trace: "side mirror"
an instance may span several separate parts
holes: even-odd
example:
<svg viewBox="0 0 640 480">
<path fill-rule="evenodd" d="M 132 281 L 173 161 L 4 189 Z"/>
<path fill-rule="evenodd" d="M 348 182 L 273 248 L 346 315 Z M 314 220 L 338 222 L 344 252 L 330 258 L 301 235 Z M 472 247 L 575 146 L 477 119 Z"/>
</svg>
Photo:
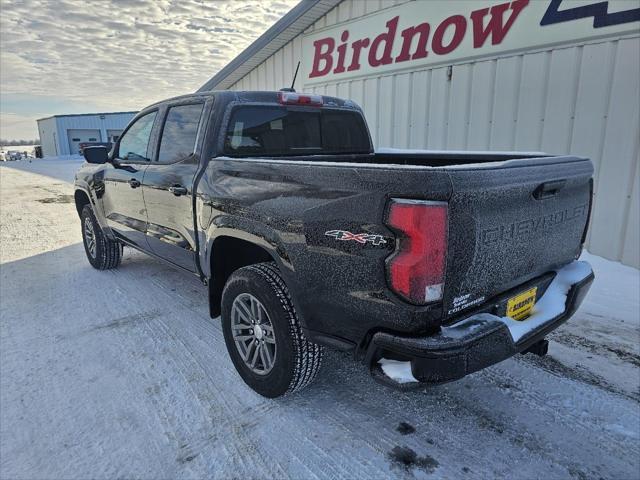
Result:
<svg viewBox="0 0 640 480">
<path fill-rule="evenodd" d="M 88 146 L 83 149 L 83 155 L 85 159 L 88 163 L 97 164 L 105 164 L 108 160 L 108 151 L 107 147 L 103 146 Z"/>
</svg>

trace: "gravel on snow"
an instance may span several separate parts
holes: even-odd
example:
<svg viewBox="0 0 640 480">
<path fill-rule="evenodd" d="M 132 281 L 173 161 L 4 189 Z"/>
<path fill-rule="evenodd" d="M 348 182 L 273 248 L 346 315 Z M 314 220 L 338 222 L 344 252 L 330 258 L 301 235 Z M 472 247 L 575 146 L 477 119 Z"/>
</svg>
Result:
<svg viewBox="0 0 640 480">
<path fill-rule="evenodd" d="M 592 262 L 597 279 L 585 303 L 572 320 L 552 334 L 548 357 L 518 356 L 454 383 L 408 393 L 395 391 L 375 383 L 349 355 L 330 351 L 316 383 L 300 394 L 273 401 L 260 397 L 242 383 L 227 355 L 219 321 L 208 318 L 205 287 L 196 279 L 128 249 L 119 270 L 100 272 L 91 268 L 84 255 L 71 184 L 79 158 L 7 163 L 0 170 L 0 478 L 255 478 L 259 477 L 322 478 L 637 478 L 640 471 L 640 338 L 639 302 L 640 274 L 637 270 L 587 254 L 583 258 Z"/>
</svg>

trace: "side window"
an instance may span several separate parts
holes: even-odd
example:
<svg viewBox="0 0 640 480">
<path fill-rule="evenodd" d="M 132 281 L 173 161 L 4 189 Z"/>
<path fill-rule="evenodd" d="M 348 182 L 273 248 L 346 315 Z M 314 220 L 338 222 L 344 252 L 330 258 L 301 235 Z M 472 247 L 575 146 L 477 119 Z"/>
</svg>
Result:
<svg viewBox="0 0 640 480">
<path fill-rule="evenodd" d="M 197 133 L 200 120 L 204 104 L 192 104 L 171 107 L 168 112 L 163 130 L 158 158 L 158 162 L 163 163 L 170 163 L 178 161 L 190 155 L 194 152 Z"/>
<path fill-rule="evenodd" d="M 151 112 L 137 120 L 126 132 L 122 137 L 119 146 L 118 156 L 125 160 L 149 160 L 148 152 L 149 140 L 157 112 Z"/>
</svg>

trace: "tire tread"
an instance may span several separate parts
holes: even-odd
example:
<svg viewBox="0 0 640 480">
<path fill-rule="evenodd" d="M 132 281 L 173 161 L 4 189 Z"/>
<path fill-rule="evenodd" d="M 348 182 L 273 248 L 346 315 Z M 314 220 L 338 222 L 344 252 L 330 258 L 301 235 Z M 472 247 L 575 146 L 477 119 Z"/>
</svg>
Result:
<svg viewBox="0 0 640 480">
<path fill-rule="evenodd" d="M 90 215 L 94 226 L 94 232 L 96 237 L 97 247 L 97 257 L 92 261 L 89 255 L 88 251 L 86 251 L 89 261 L 93 267 L 99 270 L 104 270 L 117 268 L 120 264 L 122 259 L 123 248 L 121 243 L 117 241 L 111 240 L 105 236 L 98 223 L 91 207 L 87 204 L 82 211 L 81 224 L 84 220 L 85 216 Z"/>
<path fill-rule="evenodd" d="M 324 353 L 323 346 L 310 342 L 303 333 L 286 284 L 282 278 L 275 262 L 258 263 L 244 268 L 250 269 L 261 275 L 269 284 L 279 299 L 289 321 L 289 329 L 296 353 L 296 362 L 293 376 L 285 395 L 301 390 L 310 384 L 316 377 L 320 369 Z"/>
</svg>

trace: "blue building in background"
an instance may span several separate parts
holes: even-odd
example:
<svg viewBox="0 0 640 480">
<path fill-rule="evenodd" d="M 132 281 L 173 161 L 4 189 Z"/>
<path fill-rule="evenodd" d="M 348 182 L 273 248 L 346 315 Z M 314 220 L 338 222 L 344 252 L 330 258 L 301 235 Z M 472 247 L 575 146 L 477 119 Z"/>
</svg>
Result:
<svg viewBox="0 0 640 480">
<path fill-rule="evenodd" d="M 132 111 L 128 112 L 119 112 L 63 115 L 56 115 L 37 120 L 38 129 L 43 156 L 51 156 L 74 155 L 79 153 L 79 144 L 85 142 L 113 142 L 117 140 L 126 126 L 137 112 Z"/>
</svg>

